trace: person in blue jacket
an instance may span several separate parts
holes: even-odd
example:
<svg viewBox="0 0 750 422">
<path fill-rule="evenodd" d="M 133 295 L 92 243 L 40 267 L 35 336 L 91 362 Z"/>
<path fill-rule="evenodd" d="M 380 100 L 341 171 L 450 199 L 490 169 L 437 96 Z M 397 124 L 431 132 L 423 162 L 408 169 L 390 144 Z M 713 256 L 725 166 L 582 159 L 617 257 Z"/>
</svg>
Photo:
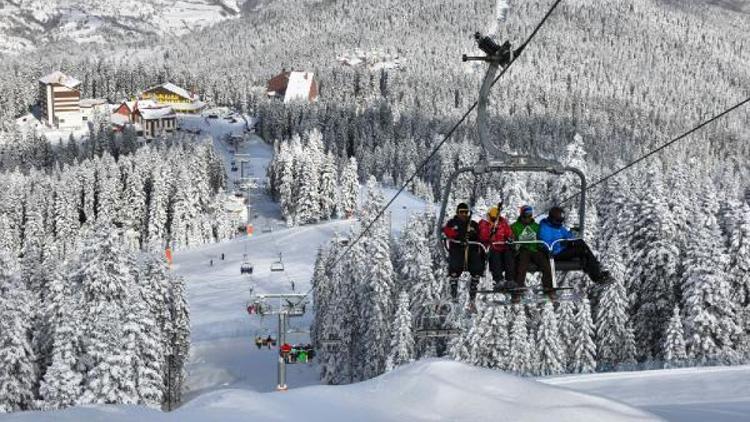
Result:
<svg viewBox="0 0 750 422">
<path fill-rule="evenodd" d="M 547 217 L 541 221 L 538 235 L 539 239 L 552 246 L 552 251 L 550 251 L 556 262 L 561 261 L 569 261 L 575 259 L 580 259 L 582 264 L 583 271 L 590 277 L 592 281 L 598 284 L 607 284 L 611 282 L 611 277 L 609 272 L 602 270 L 601 265 L 598 260 L 583 239 L 577 239 L 571 231 L 564 225 L 565 217 L 565 213 L 562 208 L 557 206 L 550 209 Z M 553 243 L 561 239 L 570 240 L 555 243 L 553 246 Z"/>
</svg>

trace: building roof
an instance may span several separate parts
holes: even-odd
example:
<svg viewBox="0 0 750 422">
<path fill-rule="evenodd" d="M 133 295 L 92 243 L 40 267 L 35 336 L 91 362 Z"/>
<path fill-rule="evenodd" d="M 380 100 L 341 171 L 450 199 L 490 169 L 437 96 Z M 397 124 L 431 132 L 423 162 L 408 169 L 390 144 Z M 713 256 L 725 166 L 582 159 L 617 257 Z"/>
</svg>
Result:
<svg viewBox="0 0 750 422">
<path fill-rule="evenodd" d="M 192 112 L 199 111 L 206 107 L 206 103 L 199 101 L 194 101 L 190 103 L 186 103 L 172 104 L 171 106 L 175 111 L 182 112 L 180 111 Z"/>
<path fill-rule="evenodd" d="M 70 89 L 74 89 L 79 86 L 81 82 L 78 80 L 65 74 L 60 71 L 55 71 L 39 79 L 40 82 L 46 84 L 57 84 L 62 85 Z"/>
<path fill-rule="evenodd" d="M 186 99 L 191 100 L 197 100 L 197 95 L 192 94 L 183 88 L 168 82 L 154 87 L 147 88 L 144 92 L 149 92 L 158 88 L 162 88 L 179 96 Z"/>
<path fill-rule="evenodd" d="M 314 74 L 311 72 L 298 72 L 294 71 L 289 74 L 289 78 L 285 93 L 284 100 L 285 103 L 295 100 L 301 99 L 306 101 L 310 101 L 310 92 L 314 78 Z"/>
<path fill-rule="evenodd" d="M 110 119 L 112 123 L 118 126 L 124 126 L 130 123 L 130 121 L 128 117 L 120 114 L 114 113 L 110 115 Z"/>
<path fill-rule="evenodd" d="M 176 116 L 172 108 L 168 106 L 151 108 L 146 107 L 142 108 L 139 106 L 138 110 L 144 120 L 153 120 L 169 118 L 175 118 Z"/>
</svg>

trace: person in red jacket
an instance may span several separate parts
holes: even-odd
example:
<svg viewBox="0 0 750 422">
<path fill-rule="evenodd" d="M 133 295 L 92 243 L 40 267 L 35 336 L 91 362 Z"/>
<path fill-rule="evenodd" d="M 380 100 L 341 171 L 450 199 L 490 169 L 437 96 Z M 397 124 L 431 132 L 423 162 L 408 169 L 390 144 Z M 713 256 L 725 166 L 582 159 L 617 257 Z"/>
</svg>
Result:
<svg viewBox="0 0 750 422">
<path fill-rule="evenodd" d="M 502 207 L 502 201 L 490 208 L 487 213 L 487 217 L 479 222 L 479 238 L 488 250 L 488 265 L 493 278 L 494 284 L 493 290 L 498 291 L 504 287 L 509 288 L 515 287 L 514 279 L 515 277 L 515 261 L 513 252 L 507 243 L 513 239 L 513 233 L 507 220 L 500 215 Z M 505 285 L 501 285 L 504 277 Z"/>
<path fill-rule="evenodd" d="M 450 279 L 451 296 L 455 302 L 458 296 L 458 280 L 463 272 L 468 271 L 471 275 L 471 280 L 469 288 L 469 294 L 472 304 L 476 296 L 479 280 L 485 270 L 484 251 L 481 245 L 476 243 L 470 244 L 469 242 L 479 242 L 479 228 L 477 223 L 472 220 L 469 206 L 465 203 L 460 203 L 457 208 L 455 216 L 447 222 L 443 229 L 443 233 L 448 240 L 449 258 L 449 266 L 448 271 Z"/>
</svg>

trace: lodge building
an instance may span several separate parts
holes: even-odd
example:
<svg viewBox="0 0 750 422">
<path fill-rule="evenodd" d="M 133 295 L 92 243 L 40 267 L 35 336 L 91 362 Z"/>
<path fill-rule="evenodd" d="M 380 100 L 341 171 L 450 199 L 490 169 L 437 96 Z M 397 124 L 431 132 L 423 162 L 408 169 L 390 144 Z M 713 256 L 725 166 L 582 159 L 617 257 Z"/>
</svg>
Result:
<svg viewBox="0 0 750 422">
<path fill-rule="evenodd" d="M 40 103 L 42 121 L 50 127 L 59 128 L 79 128 L 82 123 L 80 105 L 80 91 L 79 89 L 80 81 L 59 71 L 56 71 L 44 77 L 39 80 L 39 105 Z"/>
</svg>

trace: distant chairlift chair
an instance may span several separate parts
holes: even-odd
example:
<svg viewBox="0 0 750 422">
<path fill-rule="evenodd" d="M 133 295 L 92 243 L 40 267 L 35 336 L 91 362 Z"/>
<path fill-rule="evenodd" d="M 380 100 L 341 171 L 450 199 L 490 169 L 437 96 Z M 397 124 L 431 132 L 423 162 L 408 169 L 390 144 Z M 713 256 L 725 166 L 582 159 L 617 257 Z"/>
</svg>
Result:
<svg viewBox="0 0 750 422">
<path fill-rule="evenodd" d="M 244 255 L 244 257 L 243 261 L 241 265 L 241 274 L 252 274 L 254 269 L 252 263 L 248 260 L 247 259 L 247 255 Z"/>
<path fill-rule="evenodd" d="M 279 260 L 271 264 L 270 270 L 273 272 L 281 272 L 285 270 L 282 257 L 282 253 L 279 253 Z"/>
</svg>

